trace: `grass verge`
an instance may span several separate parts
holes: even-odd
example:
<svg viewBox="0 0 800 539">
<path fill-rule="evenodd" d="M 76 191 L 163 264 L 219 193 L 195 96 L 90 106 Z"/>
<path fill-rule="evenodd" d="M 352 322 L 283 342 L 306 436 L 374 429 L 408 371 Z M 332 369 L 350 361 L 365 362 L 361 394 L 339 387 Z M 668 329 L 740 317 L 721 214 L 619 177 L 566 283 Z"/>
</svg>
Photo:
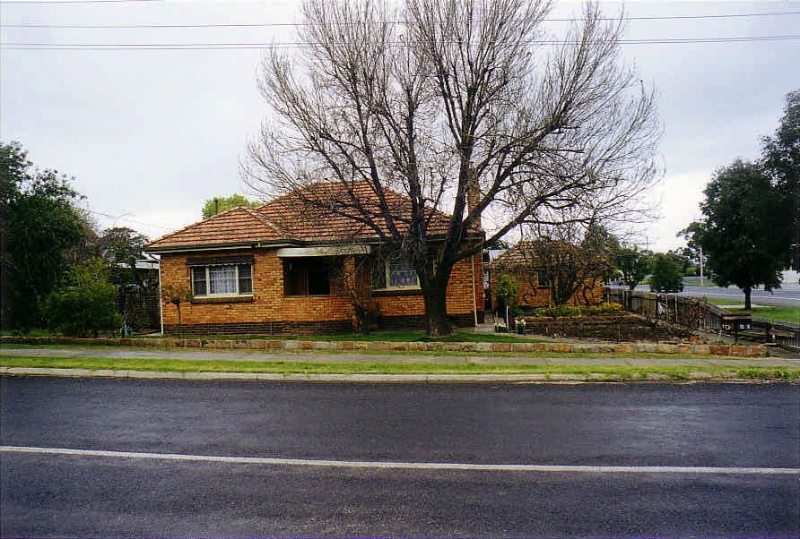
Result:
<svg viewBox="0 0 800 539">
<path fill-rule="evenodd" d="M 754 304 L 750 314 L 755 317 L 787 322 L 800 323 L 800 310 L 796 307 L 785 307 L 757 305 Z M 744 308 L 744 304 L 723 298 L 707 298 L 708 302 L 715 305 L 722 305 L 726 306 L 726 310 L 736 313 L 741 312 L 747 312 Z"/>
<path fill-rule="evenodd" d="M 607 365 L 487 364 L 465 363 L 380 363 L 256 361 L 203 361 L 156 359 L 66 358 L 9 357 L 0 359 L 0 366 L 6 367 L 141 371 L 191 373 L 206 372 L 262 373 L 283 375 L 298 374 L 336 374 L 347 375 L 370 374 L 403 375 L 415 374 L 430 375 L 522 374 L 565 375 L 601 380 L 631 381 L 653 379 L 676 381 L 696 379 L 728 379 L 732 378 L 765 381 L 800 381 L 800 367 L 767 367 L 751 366 L 733 367 L 711 366 L 652 366 L 642 367 Z"/>
</svg>

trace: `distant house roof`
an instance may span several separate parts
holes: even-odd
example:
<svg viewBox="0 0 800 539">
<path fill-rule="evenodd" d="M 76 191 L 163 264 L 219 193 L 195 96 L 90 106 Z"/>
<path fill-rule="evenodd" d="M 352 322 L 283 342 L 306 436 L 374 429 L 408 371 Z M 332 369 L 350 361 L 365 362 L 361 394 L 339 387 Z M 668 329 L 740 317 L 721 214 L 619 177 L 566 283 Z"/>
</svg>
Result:
<svg viewBox="0 0 800 539">
<path fill-rule="evenodd" d="M 549 247 L 553 246 L 562 248 L 566 251 L 572 251 L 577 247 L 565 241 L 557 240 L 534 240 L 532 241 L 521 241 L 506 251 L 491 262 L 490 267 L 497 270 L 512 270 L 527 266 L 535 266 L 543 247 Z"/>
<path fill-rule="evenodd" d="M 147 250 L 153 253 L 194 249 L 206 249 L 261 245 L 300 245 L 349 242 L 379 242 L 382 236 L 389 236 L 389 230 L 383 218 L 378 196 L 367 182 L 355 182 L 346 186 L 339 182 L 311 184 L 298 192 L 282 196 L 258 208 L 237 207 L 159 238 L 148 245 Z M 384 194 L 385 203 L 396 220 L 396 227 L 402 233 L 408 230 L 411 205 L 409 198 L 387 189 Z M 451 217 L 441 211 L 429 210 L 428 236 L 434 238 L 445 234 Z M 483 231 L 473 225 L 470 234 L 480 235 Z M 353 208 L 353 199 L 358 200 L 359 210 Z M 370 225 L 368 220 L 380 225 L 377 229 Z M 364 214 L 373 218 L 364 220 Z"/>
</svg>

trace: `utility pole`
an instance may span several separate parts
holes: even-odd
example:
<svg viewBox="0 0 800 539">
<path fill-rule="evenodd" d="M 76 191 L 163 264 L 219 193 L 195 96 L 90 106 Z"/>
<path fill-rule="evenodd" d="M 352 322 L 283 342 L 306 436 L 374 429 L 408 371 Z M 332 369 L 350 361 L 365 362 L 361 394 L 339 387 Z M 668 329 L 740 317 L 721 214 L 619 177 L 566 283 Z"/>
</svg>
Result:
<svg viewBox="0 0 800 539">
<path fill-rule="evenodd" d="M 701 246 L 699 249 L 700 271 L 700 287 L 704 286 L 704 261 L 703 250 Z"/>
</svg>

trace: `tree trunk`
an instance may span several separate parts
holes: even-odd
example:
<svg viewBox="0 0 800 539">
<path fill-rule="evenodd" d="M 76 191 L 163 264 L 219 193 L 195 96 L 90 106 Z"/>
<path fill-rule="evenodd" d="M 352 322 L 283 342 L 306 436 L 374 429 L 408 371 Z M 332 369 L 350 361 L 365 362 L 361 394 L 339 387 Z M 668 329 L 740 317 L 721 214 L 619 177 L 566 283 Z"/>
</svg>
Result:
<svg viewBox="0 0 800 539">
<path fill-rule="evenodd" d="M 426 331 L 428 336 L 433 337 L 438 337 L 452 334 L 452 325 L 447 315 L 446 300 L 446 287 L 432 286 L 430 290 L 424 292 L 425 316 Z"/>
<path fill-rule="evenodd" d="M 743 291 L 745 295 L 745 310 L 751 310 L 751 294 L 752 288 L 748 286 L 743 289 Z"/>
</svg>

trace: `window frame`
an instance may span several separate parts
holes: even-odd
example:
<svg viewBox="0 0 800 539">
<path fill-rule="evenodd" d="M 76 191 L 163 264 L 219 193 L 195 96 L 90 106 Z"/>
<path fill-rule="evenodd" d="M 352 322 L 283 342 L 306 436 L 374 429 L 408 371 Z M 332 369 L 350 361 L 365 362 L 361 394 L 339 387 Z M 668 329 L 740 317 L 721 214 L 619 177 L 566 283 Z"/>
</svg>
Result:
<svg viewBox="0 0 800 539">
<path fill-rule="evenodd" d="M 248 262 L 233 262 L 229 263 L 221 262 L 220 263 L 200 264 L 190 266 L 190 275 L 192 290 L 192 297 L 197 299 L 220 298 L 253 297 L 253 264 Z M 233 281 L 236 292 L 211 293 L 211 268 L 217 267 L 234 267 L 234 273 Z M 204 283 L 205 293 L 199 294 L 197 291 L 197 284 L 200 280 Z M 203 279 L 196 279 L 196 272 L 202 270 Z M 245 266 L 248 270 L 246 275 L 242 273 Z M 249 281 L 249 286 L 241 286 Z M 244 291 L 243 288 L 250 288 Z"/>
<path fill-rule="evenodd" d="M 373 282 L 373 291 L 393 291 L 420 290 L 419 276 L 407 257 L 401 256 L 395 256 L 383 259 L 376 269 L 381 269 L 382 271 L 385 285 L 379 288 L 375 287 Z M 392 273 L 391 268 L 391 263 L 403 263 L 411 267 L 414 273 L 416 284 L 412 285 L 391 285 L 391 277 Z"/>
</svg>

